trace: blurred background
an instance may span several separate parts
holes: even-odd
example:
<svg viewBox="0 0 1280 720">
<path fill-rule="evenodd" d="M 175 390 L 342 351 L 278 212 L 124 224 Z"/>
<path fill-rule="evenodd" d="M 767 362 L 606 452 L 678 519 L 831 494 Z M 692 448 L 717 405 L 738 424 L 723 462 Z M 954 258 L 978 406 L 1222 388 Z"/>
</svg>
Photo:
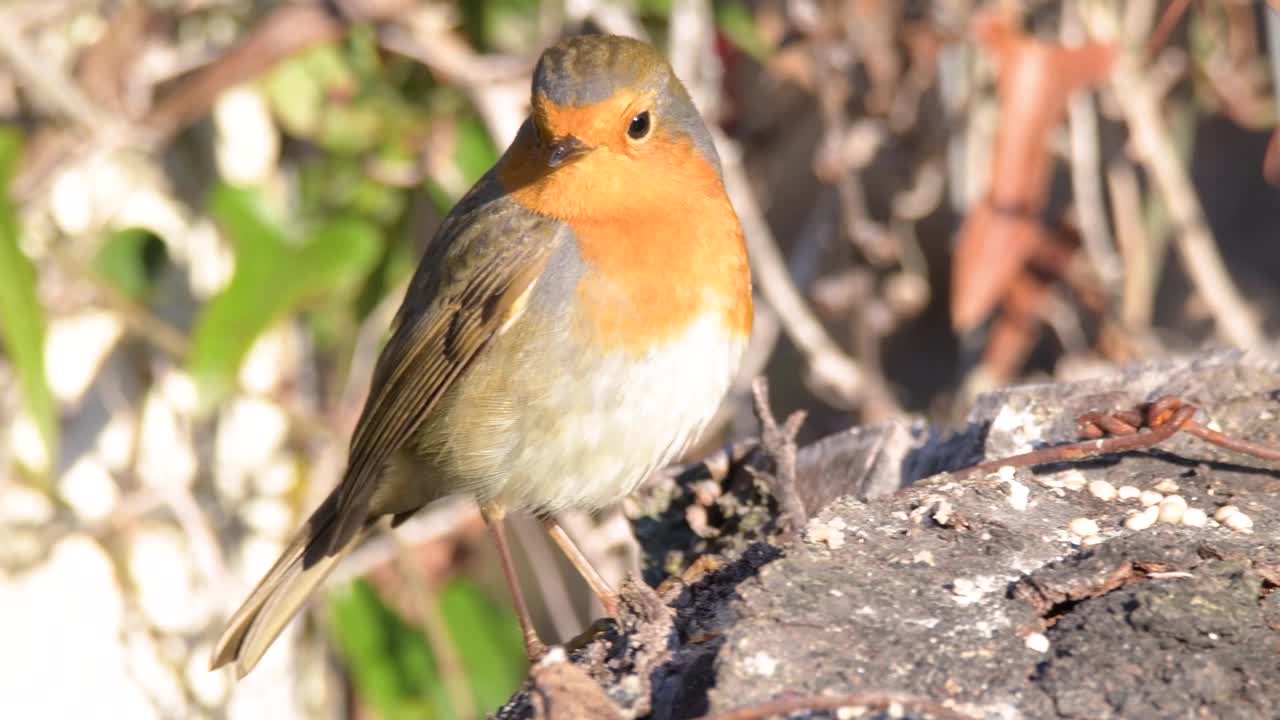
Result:
<svg viewBox="0 0 1280 720">
<path fill-rule="evenodd" d="M 695 458 L 754 432 L 749 380 L 767 375 L 776 412 L 809 411 L 801 440 L 910 413 L 953 427 L 977 392 L 1010 383 L 1088 377 L 1117 362 L 1166 356 L 1216 344 L 1263 350 L 1274 344 L 1280 297 L 1280 136 L 1275 133 L 1280 68 L 1280 3 L 1221 0 L 1014 2 L 839 0 L 466 0 L 457 3 L 420 0 L 11 0 L 0 7 L 0 710 L 24 718 L 476 718 L 500 705 L 525 675 L 520 639 L 482 522 L 467 502 L 440 505 L 353 553 L 308 612 L 243 683 L 206 669 L 212 638 L 297 525 L 338 479 L 375 357 L 417 259 L 450 206 L 495 160 L 527 113 L 529 70 L 541 49 L 568 34 L 597 30 L 643 37 L 665 50 L 716 133 L 730 191 L 746 230 L 758 294 L 756 332 L 741 377 Z M 521 569 L 545 638 L 565 640 L 581 632 L 600 609 L 533 523 L 515 522 Z M 639 566 L 627 518 L 634 501 L 599 517 L 568 517 L 567 526 L 615 582 Z"/>
</svg>

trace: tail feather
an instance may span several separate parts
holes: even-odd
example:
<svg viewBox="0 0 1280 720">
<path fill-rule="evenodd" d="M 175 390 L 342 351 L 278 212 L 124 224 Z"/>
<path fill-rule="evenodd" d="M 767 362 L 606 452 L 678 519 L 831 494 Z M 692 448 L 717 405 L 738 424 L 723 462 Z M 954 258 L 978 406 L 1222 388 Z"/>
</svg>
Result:
<svg viewBox="0 0 1280 720">
<path fill-rule="evenodd" d="M 367 532 L 367 524 L 335 552 L 327 554 L 334 517 L 332 503 L 327 500 L 297 533 L 279 558 L 228 622 L 213 651 L 209 665 L 212 670 L 234 661 L 237 677 L 243 677 L 254 668 L 273 642 L 314 591 L 352 547 L 356 546 Z"/>
</svg>

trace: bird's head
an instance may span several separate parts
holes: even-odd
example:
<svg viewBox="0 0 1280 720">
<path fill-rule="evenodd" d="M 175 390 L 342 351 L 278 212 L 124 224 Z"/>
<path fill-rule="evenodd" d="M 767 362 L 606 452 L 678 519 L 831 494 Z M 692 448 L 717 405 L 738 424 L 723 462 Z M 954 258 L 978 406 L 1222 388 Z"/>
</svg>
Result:
<svg viewBox="0 0 1280 720">
<path fill-rule="evenodd" d="M 624 209 L 648 210 L 653 205 L 669 205 L 671 192 L 722 193 L 719 160 L 708 131 L 684 86 L 658 50 L 642 42 L 621 36 L 585 35 L 570 38 L 544 51 L 533 73 L 531 114 L 504 161 L 503 182 L 513 190 L 523 188 L 537 209 L 559 217 L 580 219 Z"/>
</svg>

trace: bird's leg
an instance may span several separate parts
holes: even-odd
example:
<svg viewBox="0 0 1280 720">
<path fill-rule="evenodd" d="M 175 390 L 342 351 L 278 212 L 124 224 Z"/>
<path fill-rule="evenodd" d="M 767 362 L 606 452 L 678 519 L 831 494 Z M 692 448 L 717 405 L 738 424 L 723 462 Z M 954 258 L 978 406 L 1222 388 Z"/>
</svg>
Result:
<svg viewBox="0 0 1280 720">
<path fill-rule="evenodd" d="M 617 594 L 593 566 L 566 532 L 554 518 L 545 518 L 542 522 L 545 529 L 595 593 L 608 616 L 617 619 L 619 611 Z"/>
<path fill-rule="evenodd" d="M 513 603 L 522 631 L 527 656 L 531 663 L 536 663 L 547 651 L 545 644 L 541 641 L 533 625 L 515 568 L 505 534 L 504 523 L 505 511 L 500 507 L 493 505 L 482 505 L 480 511 L 497 547 L 502 567 L 512 598 Z"/>
</svg>

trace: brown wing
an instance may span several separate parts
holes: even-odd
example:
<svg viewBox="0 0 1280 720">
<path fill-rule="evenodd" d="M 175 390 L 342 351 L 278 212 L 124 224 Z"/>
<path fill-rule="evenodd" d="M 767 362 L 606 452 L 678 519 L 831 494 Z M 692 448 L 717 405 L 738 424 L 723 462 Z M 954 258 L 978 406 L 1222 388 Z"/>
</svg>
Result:
<svg viewBox="0 0 1280 720">
<path fill-rule="evenodd" d="M 434 405 L 489 341 L 503 321 L 509 309 L 540 273 L 551 250 L 567 235 L 562 224 L 530 212 L 499 193 L 495 180 L 488 176 L 464 198 L 446 220 L 417 269 L 396 319 L 394 332 L 378 359 L 368 398 L 352 439 L 346 474 L 337 492 L 336 516 L 327 538 L 316 538 L 308 561 L 336 552 L 367 522 L 371 495 L 392 454 L 411 438 Z"/>
</svg>

